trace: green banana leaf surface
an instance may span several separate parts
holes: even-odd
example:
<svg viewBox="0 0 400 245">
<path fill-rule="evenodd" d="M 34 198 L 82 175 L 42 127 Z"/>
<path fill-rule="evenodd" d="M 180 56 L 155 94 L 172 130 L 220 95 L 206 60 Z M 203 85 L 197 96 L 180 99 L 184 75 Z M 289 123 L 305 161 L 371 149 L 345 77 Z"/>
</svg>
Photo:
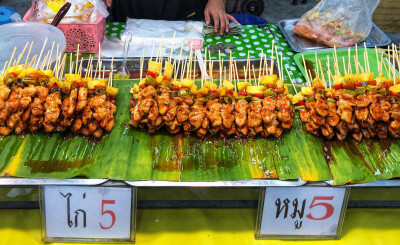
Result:
<svg viewBox="0 0 400 245">
<path fill-rule="evenodd" d="M 334 180 L 335 185 L 369 182 L 381 179 L 400 177 L 400 140 L 388 139 L 363 140 L 360 144 L 351 139 L 341 142 L 335 140 L 327 141 L 306 132 L 303 124 L 296 113 L 292 130 L 279 139 L 271 138 L 240 138 L 232 137 L 225 140 L 215 136 L 200 138 L 194 135 L 186 136 L 182 134 L 171 135 L 163 129 L 152 135 L 146 131 L 133 128 L 129 124 L 130 115 L 129 110 L 130 88 L 136 80 L 120 80 L 113 83 L 119 90 L 116 102 L 117 107 L 115 127 L 99 141 L 89 137 L 77 136 L 69 132 L 48 134 L 42 131 L 35 134 L 11 135 L 0 139 L 0 166 L 1 176 L 10 176 L 30 178 L 101 178 L 131 181 L 142 180 L 185 181 L 233 181 L 259 179 L 269 179 L 319 181 Z"/>
</svg>

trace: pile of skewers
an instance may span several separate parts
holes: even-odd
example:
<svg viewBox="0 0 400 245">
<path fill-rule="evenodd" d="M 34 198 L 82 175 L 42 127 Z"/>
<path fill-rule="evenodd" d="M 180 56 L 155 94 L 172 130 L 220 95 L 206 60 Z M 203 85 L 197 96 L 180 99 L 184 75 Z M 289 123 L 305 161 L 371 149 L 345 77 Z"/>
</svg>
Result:
<svg viewBox="0 0 400 245">
<path fill-rule="evenodd" d="M 205 60 L 202 75 L 201 86 L 198 90 L 194 77 L 196 66 L 192 69 L 193 65 L 192 52 L 189 56 L 189 60 L 178 63 L 178 68 L 175 60 L 172 65 L 170 57 L 164 63 L 164 72 L 161 76 L 163 61 L 157 57 L 154 62 L 150 57 L 146 78 L 140 78 L 139 86 L 135 84 L 131 92 L 133 96 L 129 103 L 131 115 L 130 125 L 136 128 L 146 129 L 152 134 L 164 126 L 170 133 L 175 134 L 182 131 L 186 134 L 196 133 L 200 138 L 208 134 L 226 137 L 231 135 L 255 137 L 258 133 L 263 137 L 274 136 L 278 138 L 283 132 L 291 129 L 293 122 L 294 114 L 287 88 L 283 81 L 282 58 L 275 47 L 278 67 L 278 76 L 274 74 L 274 64 L 268 67 L 265 56 L 261 54 L 259 74 L 257 78 L 254 66 L 250 67 L 249 58 L 244 68 L 245 80 L 240 82 L 238 74 L 237 64 L 230 55 L 228 72 L 221 59 L 217 60 L 220 74 L 219 81 L 213 78 L 213 60 L 208 60 L 208 68 L 210 77 L 207 81 L 207 49 L 205 53 Z M 181 74 L 180 79 L 176 78 L 179 70 Z M 144 67 L 142 61 L 140 75 Z M 183 68 L 179 69 L 181 63 Z M 272 52 L 272 62 L 274 52 Z"/>
<path fill-rule="evenodd" d="M 72 55 L 70 55 L 70 65 L 69 70 L 71 74 L 65 74 L 65 80 L 63 81 L 65 65 L 67 56 L 59 51 L 57 45 L 57 57 L 55 61 L 51 60 L 54 45 L 40 64 L 43 48 L 38 59 L 35 55 L 29 63 L 29 58 L 32 42 L 24 65 L 19 63 L 27 47 L 27 44 L 17 59 L 14 60 L 15 48 L 11 58 L 5 65 L 0 76 L 0 135 L 5 136 L 13 133 L 20 134 L 25 131 L 36 133 L 42 128 L 48 133 L 55 131 L 63 132 L 69 129 L 74 133 L 87 136 L 92 135 L 97 138 L 101 137 L 105 131 L 111 131 L 115 122 L 114 114 L 116 110 L 115 101 L 118 92 L 117 88 L 112 87 L 112 78 L 104 79 L 104 70 L 101 66 L 100 54 L 93 80 L 93 58 L 89 59 L 89 67 L 84 77 L 82 73 L 82 57 L 79 63 L 79 45 L 75 65 L 72 61 Z M 54 67 L 51 71 L 52 63 Z"/>
<path fill-rule="evenodd" d="M 312 80 L 310 73 L 306 76 L 308 87 L 302 87 L 301 91 L 294 96 L 292 100 L 292 104 L 297 104 L 300 114 L 301 119 L 305 124 L 306 130 L 315 135 L 321 135 L 328 139 L 332 139 L 335 135 L 339 140 L 344 140 L 349 133 L 356 141 L 361 141 L 362 137 L 369 138 L 377 137 L 383 139 L 387 138 L 389 134 L 393 137 L 400 138 L 400 91 L 399 76 L 394 67 L 394 64 L 400 65 L 399 56 L 393 44 L 392 49 L 392 65 L 388 60 L 385 64 L 383 56 L 379 57 L 377 50 L 376 54 L 379 76 L 374 77 L 374 73 L 370 71 L 368 56 L 365 47 L 364 58 L 364 68 L 358 61 L 358 56 L 357 45 L 355 54 L 354 63 L 356 67 L 355 73 L 352 72 L 349 49 L 349 61 L 347 67 L 343 59 L 343 66 L 345 71 L 343 75 L 339 73 L 339 64 L 335 50 L 333 56 L 334 66 L 334 72 L 328 71 L 329 88 L 326 83 L 322 69 L 321 62 L 316 58 L 317 69 L 316 70 L 317 77 Z M 307 72 L 306 64 L 303 56 L 303 64 Z M 383 66 L 388 76 L 383 75 Z M 327 65 L 329 69 L 329 57 L 327 57 Z M 331 77 L 333 81 L 333 87 L 331 83 Z"/>
</svg>

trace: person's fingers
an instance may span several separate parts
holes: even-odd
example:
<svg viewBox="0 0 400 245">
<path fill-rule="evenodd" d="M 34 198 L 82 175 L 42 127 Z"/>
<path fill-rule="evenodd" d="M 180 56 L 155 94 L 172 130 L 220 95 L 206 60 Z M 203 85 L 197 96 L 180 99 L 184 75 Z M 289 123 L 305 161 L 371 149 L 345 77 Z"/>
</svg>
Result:
<svg viewBox="0 0 400 245">
<path fill-rule="evenodd" d="M 238 21 L 231 15 L 227 14 L 228 19 L 235 23 L 236 24 L 238 24 Z"/>
<path fill-rule="evenodd" d="M 205 16 L 205 21 L 208 26 L 210 23 L 210 13 L 207 7 L 204 12 Z"/>
<path fill-rule="evenodd" d="M 226 25 L 225 30 L 226 33 L 229 33 L 229 20 L 227 15 L 225 15 L 225 21 Z"/>
<path fill-rule="evenodd" d="M 220 26 L 219 31 L 220 29 L 220 35 L 223 35 L 225 31 L 226 23 L 225 19 L 223 14 L 219 13 Z"/>
<path fill-rule="evenodd" d="M 112 3 L 112 0 L 106 0 L 106 3 L 107 7 L 111 7 Z"/>
<path fill-rule="evenodd" d="M 214 23 L 214 29 L 215 33 L 218 33 L 218 31 L 220 24 L 220 20 L 218 14 L 213 14 L 212 16 Z"/>
</svg>

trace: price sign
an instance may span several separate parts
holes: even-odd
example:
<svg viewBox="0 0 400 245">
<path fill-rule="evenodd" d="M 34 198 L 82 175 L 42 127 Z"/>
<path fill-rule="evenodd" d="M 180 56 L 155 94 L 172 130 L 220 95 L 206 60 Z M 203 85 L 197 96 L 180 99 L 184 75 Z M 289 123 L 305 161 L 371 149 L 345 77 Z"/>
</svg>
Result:
<svg viewBox="0 0 400 245">
<path fill-rule="evenodd" d="M 264 188 L 260 196 L 257 221 L 255 236 L 257 238 L 273 238 L 294 239 L 303 238 L 307 239 L 318 238 L 318 239 L 339 238 L 348 198 L 349 191 L 345 188 L 313 187 L 269 187 Z"/>
<path fill-rule="evenodd" d="M 43 186 L 41 190 L 42 237 L 42 241 L 81 241 L 104 242 L 134 242 L 134 218 L 132 218 L 134 211 L 133 207 L 136 190 L 131 188 L 105 187 L 54 186 Z"/>
</svg>

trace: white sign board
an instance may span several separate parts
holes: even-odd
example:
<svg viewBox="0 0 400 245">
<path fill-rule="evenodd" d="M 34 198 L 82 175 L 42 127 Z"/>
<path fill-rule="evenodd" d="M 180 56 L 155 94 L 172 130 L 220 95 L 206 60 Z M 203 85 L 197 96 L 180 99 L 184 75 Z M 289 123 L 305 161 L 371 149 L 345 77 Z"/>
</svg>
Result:
<svg viewBox="0 0 400 245">
<path fill-rule="evenodd" d="M 256 231 L 256 238 L 308 238 L 338 238 L 340 234 L 344 211 L 347 204 L 348 191 L 344 188 L 316 187 L 267 187 L 265 190 L 265 196 L 261 195 L 258 216 Z"/>
<path fill-rule="evenodd" d="M 134 237 L 131 231 L 134 229 L 132 219 L 132 188 L 103 187 L 56 186 L 43 186 L 41 192 L 41 205 L 43 236 L 44 241 L 81 241 L 126 242 L 133 241 Z"/>
</svg>

